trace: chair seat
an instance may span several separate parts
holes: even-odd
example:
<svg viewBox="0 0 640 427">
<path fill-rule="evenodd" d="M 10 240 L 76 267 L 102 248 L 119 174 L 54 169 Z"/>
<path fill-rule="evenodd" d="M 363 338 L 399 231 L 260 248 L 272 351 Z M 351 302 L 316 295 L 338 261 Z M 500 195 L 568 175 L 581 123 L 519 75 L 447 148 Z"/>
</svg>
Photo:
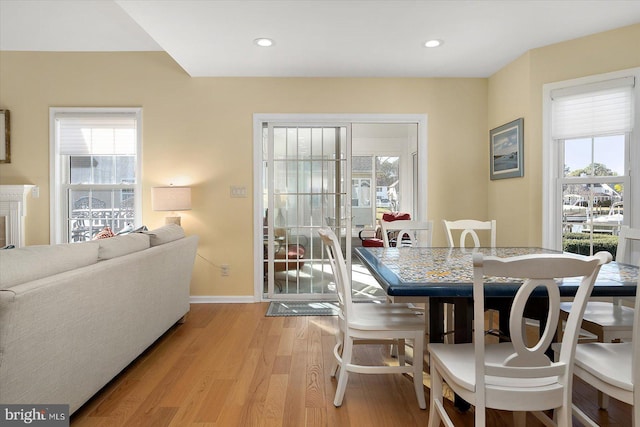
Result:
<svg viewBox="0 0 640 427">
<path fill-rule="evenodd" d="M 614 304 L 610 302 L 589 301 L 587 304 L 583 318 L 583 320 L 608 327 L 628 327 L 630 331 L 633 325 L 634 309 L 625 306 Z M 560 305 L 562 311 L 570 312 L 572 303 L 565 302 Z"/>
<path fill-rule="evenodd" d="M 425 324 L 424 317 L 421 313 L 402 304 L 403 307 L 392 307 L 397 304 L 366 304 L 353 304 L 353 310 L 349 315 L 349 320 L 348 325 L 351 329 L 367 331 L 374 331 L 382 329 L 400 331 L 406 331 L 425 330 Z"/>
<path fill-rule="evenodd" d="M 587 303 L 581 327 L 589 332 L 598 336 L 600 341 L 605 342 L 610 342 L 616 339 L 630 339 L 632 336 L 632 332 L 634 313 L 634 309 L 629 307 L 608 302 L 591 301 Z M 571 310 L 572 302 L 565 302 L 560 304 L 561 312 L 561 317 L 566 318 Z"/>
<path fill-rule="evenodd" d="M 432 362 L 437 361 L 445 375 L 456 379 L 456 383 L 471 393 L 475 391 L 475 356 L 473 343 L 459 344 L 429 343 L 428 350 Z M 514 389 L 518 388 L 531 391 L 541 388 L 547 389 L 550 385 L 554 388 L 561 389 L 557 385 L 557 377 L 528 379 L 520 378 L 502 378 L 491 384 L 487 384 L 487 388 L 494 387 L 507 387 Z M 513 345 L 509 342 L 494 344 L 485 346 L 485 359 L 487 363 L 501 364 L 507 357 L 514 353 Z M 487 381 L 492 378 L 487 376 Z"/>
<path fill-rule="evenodd" d="M 632 377 L 632 343 L 588 343 L 576 345 L 575 365 L 588 372 L 593 376 L 630 392 L 633 390 Z"/>
</svg>

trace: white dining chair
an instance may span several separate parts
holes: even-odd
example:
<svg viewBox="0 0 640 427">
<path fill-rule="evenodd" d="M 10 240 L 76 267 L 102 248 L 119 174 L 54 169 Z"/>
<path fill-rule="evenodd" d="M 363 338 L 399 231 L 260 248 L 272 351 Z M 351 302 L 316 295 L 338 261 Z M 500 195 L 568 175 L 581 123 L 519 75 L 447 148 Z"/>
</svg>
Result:
<svg viewBox="0 0 640 427">
<path fill-rule="evenodd" d="M 395 236 L 395 247 L 431 247 L 432 243 L 433 221 L 398 220 L 392 221 L 385 221 L 383 218 L 380 222 L 384 247 L 391 247 L 390 235 Z M 409 303 L 411 309 L 420 310 L 424 313 L 425 330 L 428 330 L 428 317 L 429 319 L 428 301 L 423 304 L 417 305 Z M 392 356 L 400 356 L 395 345 L 392 345 L 390 351 Z"/>
<path fill-rule="evenodd" d="M 613 301 L 589 301 L 586 307 L 582 322 L 581 329 L 595 336 L 595 341 L 606 343 L 620 340 L 624 341 L 632 338 L 633 331 L 634 309 L 625 304 L 633 305 L 632 300 L 625 298 L 614 298 Z M 616 253 L 616 262 L 636 264 L 630 260 L 630 243 L 634 241 L 640 242 L 640 229 L 634 229 L 627 226 L 622 226 L 618 238 L 618 245 Z M 572 302 L 562 302 L 561 307 L 559 329 L 559 336 L 562 335 L 562 328 L 572 308 Z M 604 409 L 608 408 L 608 400 L 605 394 L 598 392 L 598 403 L 600 408 Z M 584 339 L 588 341 L 593 339 L 587 335 Z"/>
<path fill-rule="evenodd" d="M 473 244 L 473 248 L 477 248 L 481 247 L 479 232 L 486 233 L 489 237 L 489 247 L 496 248 L 496 220 L 483 221 L 471 219 L 464 219 L 452 221 L 443 220 L 448 244 L 449 247 L 457 247 L 453 235 L 459 232 L 459 242 L 458 247 L 462 248 L 467 247 L 467 237 L 471 237 Z M 445 336 L 448 338 L 454 331 L 454 318 L 455 314 L 451 304 L 447 304 L 445 312 Z M 499 313 L 499 310 L 488 309 L 489 313 L 489 319 L 487 333 L 490 334 L 500 336 L 500 331 L 494 328 L 493 313 Z"/>
<path fill-rule="evenodd" d="M 443 420 L 448 427 L 454 426 L 445 409 L 443 394 L 443 381 L 460 397 L 475 406 L 475 427 L 486 426 L 486 408 L 514 411 L 514 425 L 523 425 L 528 410 L 547 425 L 571 427 L 572 364 L 576 349 L 578 328 L 587 299 L 591 292 L 601 265 L 610 261 L 612 257 L 608 252 L 601 252 L 592 257 L 585 257 L 567 254 L 541 254 L 504 258 L 483 255 L 479 253 L 473 254 L 473 276 L 474 320 L 473 343 L 465 344 L 428 344 L 430 358 L 431 388 L 429 427 L 438 427 Z M 510 314 L 509 327 L 511 341 L 494 344 L 486 343 L 484 337 L 484 289 L 493 283 L 484 284 L 485 278 L 493 278 L 488 282 L 498 282 L 504 277 L 525 279 L 514 299 Z M 554 338 L 559 315 L 560 295 L 557 278 L 582 277 L 574 302 L 574 308 L 569 317 L 561 345 L 558 361 L 552 362 L 545 353 Z M 548 295 L 549 307 L 546 327 L 538 342 L 531 347 L 526 340 L 524 310 L 529 298 L 536 288 L 544 287 Z M 555 410 L 554 418 L 557 424 L 541 411 Z"/>
<path fill-rule="evenodd" d="M 414 388 L 420 409 L 426 409 L 423 381 L 424 345 L 425 326 L 423 315 L 409 308 L 405 305 L 362 303 L 354 304 L 351 297 L 352 289 L 343 254 L 336 236 L 329 228 L 322 228 L 317 231 L 325 247 L 336 285 L 339 305 L 339 332 L 334 350 L 334 355 L 337 362 L 337 369 L 331 369 L 334 377 L 338 371 L 338 382 L 333 405 L 339 408 L 342 404 L 350 372 L 366 374 L 409 373 L 413 375 Z M 353 357 L 353 344 L 388 344 L 393 341 L 398 347 L 399 353 L 404 354 L 404 345 L 407 340 L 413 341 L 413 353 L 411 365 L 407 365 L 402 358 L 398 366 L 380 365 L 376 366 L 360 365 Z"/>
<path fill-rule="evenodd" d="M 380 222 L 384 247 L 390 247 L 391 243 L 389 238 L 391 234 L 395 234 L 396 247 L 408 246 L 417 247 L 431 247 L 432 241 L 433 221 L 398 220 L 394 221 L 387 221 L 381 220 Z"/>
<path fill-rule="evenodd" d="M 478 234 L 479 231 L 488 231 L 490 244 L 489 247 L 494 248 L 496 247 L 496 220 L 483 221 L 467 219 L 453 221 L 443 220 L 449 247 L 456 247 L 453 236 L 453 231 L 460 231 L 458 246 L 463 248 L 467 246 L 466 243 L 467 236 L 471 237 L 476 248 L 481 246 L 480 238 Z"/>
<path fill-rule="evenodd" d="M 640 316 L 635 316 L 633 323 L 632 341 L 619 343 L 586 343 L 577 345 L 574 361 L 574 375 L 583 380 L 604 394 L 631 405 L 633 427 L 640 427 Z M 574 414 L 583 424 L 594 427 L 598 425 L 574 404 L 573 408 Z M 640 312 L 640 299 L 637 294 L 634 307 L 636 312 Z M 640 277 L 636 286 L 640 287 Z"/>
</svg>

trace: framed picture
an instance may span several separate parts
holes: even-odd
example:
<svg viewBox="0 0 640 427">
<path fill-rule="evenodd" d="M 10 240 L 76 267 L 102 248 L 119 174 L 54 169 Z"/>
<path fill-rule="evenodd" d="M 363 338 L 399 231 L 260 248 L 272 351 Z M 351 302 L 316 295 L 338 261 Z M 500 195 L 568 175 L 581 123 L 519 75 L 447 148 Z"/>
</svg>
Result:
<svg viewBox="0 0 640 427">
<path fill-rule="evenodd" d="M 490 176 L 491 180 L 519 177 L 524 176 L 523 125 L 523 118 L 520 118 L 491 130 L 490 131 Z"/>
<path fill-rule="evenodd" d="M 10 163 L 10 114 L 9 110 L 0 110 L 0 163 Z"/>
</svg>

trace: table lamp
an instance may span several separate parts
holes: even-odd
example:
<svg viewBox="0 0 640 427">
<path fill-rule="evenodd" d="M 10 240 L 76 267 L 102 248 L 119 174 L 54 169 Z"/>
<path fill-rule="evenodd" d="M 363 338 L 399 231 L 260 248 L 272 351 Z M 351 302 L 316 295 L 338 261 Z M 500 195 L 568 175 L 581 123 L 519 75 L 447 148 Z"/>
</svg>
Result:
<svg viewBox="0 0 640 427">
<path fill-rule="evenodd" d="M 174 212 L 178 211 L 191 210 L 191 187 L 186 187 L 169 186 L 167 187 L 152 187 L 152 209 L 155 211 L 169 211 Z M 181 224 L 181 217 L 176 215 L 165 217 L 165 224 Z"/>
</svg>

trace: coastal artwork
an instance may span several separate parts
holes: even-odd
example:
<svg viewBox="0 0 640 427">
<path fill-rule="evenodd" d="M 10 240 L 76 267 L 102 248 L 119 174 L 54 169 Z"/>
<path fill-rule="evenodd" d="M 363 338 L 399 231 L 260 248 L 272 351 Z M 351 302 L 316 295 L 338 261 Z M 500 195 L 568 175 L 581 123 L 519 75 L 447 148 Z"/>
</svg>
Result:
<svg viewBox="0 0 640 427">
<path fill-rule="evenodd" d="M 490 131 L 490 142 L 491 180 L 518 177 L 523 176 L 523 119 L 520 118 Z"/>
</svg>

